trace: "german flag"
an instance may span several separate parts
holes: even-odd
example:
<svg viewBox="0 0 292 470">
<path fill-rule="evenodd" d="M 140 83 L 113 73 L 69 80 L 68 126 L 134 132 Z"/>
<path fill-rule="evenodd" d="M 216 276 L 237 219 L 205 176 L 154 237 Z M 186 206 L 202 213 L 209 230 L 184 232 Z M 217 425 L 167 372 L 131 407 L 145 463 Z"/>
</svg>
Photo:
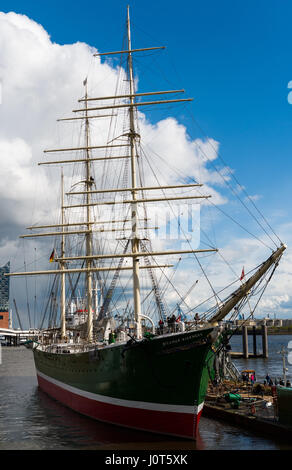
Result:
<svg viewBox="0 0 292 470">
<path fill-rule="evenodd" d="M 54 249 L 51 254 L 49 260 L 51 262 L 53 262 L 55 257 L 55 249 Z"/>
</svg>

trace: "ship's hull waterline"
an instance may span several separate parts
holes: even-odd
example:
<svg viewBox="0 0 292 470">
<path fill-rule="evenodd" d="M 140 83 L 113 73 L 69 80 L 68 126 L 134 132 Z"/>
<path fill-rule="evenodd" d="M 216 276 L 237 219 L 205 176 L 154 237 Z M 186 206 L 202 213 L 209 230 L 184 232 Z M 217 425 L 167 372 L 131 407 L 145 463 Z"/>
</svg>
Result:
<svg viewBox="0 0 292 470">
<path fill-rule="evenodd" d="M 140 341 L 131 345 L 117 344 L 80 353 L 63 354 L 49 353 L 39 348 L 33 349 L 39 387 L 52 397 L 75 411 L 100 421 L 140 430 L 192 439 L 196 438 L 209 378 L 210 364 L 214 356 L 212 348 L 216 334 L 214 327 L 200 330 L 156 337 L 151 340 Z"/>
</svg>

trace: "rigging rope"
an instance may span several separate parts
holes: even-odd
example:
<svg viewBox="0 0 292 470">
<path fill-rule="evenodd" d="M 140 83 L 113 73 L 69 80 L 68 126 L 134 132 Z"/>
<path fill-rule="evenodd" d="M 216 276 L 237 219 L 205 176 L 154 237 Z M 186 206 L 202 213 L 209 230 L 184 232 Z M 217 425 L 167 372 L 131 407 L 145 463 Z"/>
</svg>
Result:
<svg viewBox="0 0 292 470">
<path fill-rule="evenodd" d="M 236 224 L 242 229 L 258 241 L 264 246 L 272 251 L 273 251 L 273 249 L 267 245 L 264 241 L 259 238 L 247 229 L 230 215 L 209 199 L 208 202 L 210 204 L 235 223 Z M 172 170 L 176 172 L 179 177 L 182 178 L 182 174 L 176 169 L 175 169 L 160 155 L 155 152 L 148 144 L 148 146 L 152 153 L 162 160 L 168 167 L 172 168 Z M 198 182 L 193 178 L 191 178 L 191 181 L 196 182 Z M 197 189 L 200 195 L 204 195 L 199 191 L 201 190 Z M 145 151 L 144 153 L 144 157 L 146 155 Z M 149 160 L 148 163 L 150 165 Z"/>
<path fill-rule="evenodd" d="M 276 237 L 280 243 L 281 244 L 283 244 L 281 240 L 275 232 L 267 220 L 255 204 L 251 197 L 250 197 L 245 189 L 240 183 L 234 174 L 228 170 L 228 165 L 225 162 L 222 157 L 220 153 L 216 151 L 211 141 L 210 140 L 210 144 L 216 152 L 216 154 L 225 166 L 229 172 L 229 173 L 232 179 L 233 178 L 236 183 L 245 194 L 246 196 L 267 225 Z M 253 214 L 249 211 L 247 207 L 246 208 L 252 216 L 257 222 L 265 232 L 266 234 L 275 245 L 277 246 L 277 245 L 268 234 Z M 207 139 L 207 135 L 195 119 L 191 112 L 190 113 L 191 117 L 197 126 L 205 136 Z M 213 165 L 216 170 L 220 175 L 222 177 L 220 173 L 217 169 L 215 165 Z M 206 157 L 211 164 L 213 163 Z M 244 204 L 242 200 L 242 204 Z"/>
<path fill-rule="evenodd" d="M 266 281 L 266 284 L 263 286 L 261 294 L 258 299 L 252 311 L 248 317 L 244 320 L 243 324 L 239 327 L 239 326 L 228 336 L 228 340 L 236 333 L 237 333 L 242 325 L 246 324 L 253 315 L 265 291 L 277 267 L 279 262 L 282 255 L 275 261 L 274 266 L 271 266 L 268 271 L 273 269 L 269 277 Z M 252 292 L 251 294 L 246 293 L 248 294 L 242 299 L 241 298 L 240 307 L 236 309 L 238 311 L 237 312 L 243 308 L 245 304 L 248 300 L 248 297 L 252 295 L 257 295 Z M 219 347 L 216 351 L 216 354 L 221 351 L 225 344 L 221 343 Z M 263 282 L 263 278 L 261 278 L 259 282 L 259 285 Z M 265 274 L 267 275 L 268 272 Z"/>
</svg>

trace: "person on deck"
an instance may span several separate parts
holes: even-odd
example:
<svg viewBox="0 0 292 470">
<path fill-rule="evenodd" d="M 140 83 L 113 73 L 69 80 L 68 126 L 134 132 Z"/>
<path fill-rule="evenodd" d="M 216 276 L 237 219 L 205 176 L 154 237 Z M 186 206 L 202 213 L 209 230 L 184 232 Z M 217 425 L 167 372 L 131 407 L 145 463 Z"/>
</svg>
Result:
<svg viewBox="0 0 292 470">
<path fill-rule="evenodd" d="M 111 344 L 115 343 L 115 336 L 114 332 L 111 331 L 109 334 L 109 344 Z"/>
<path fill-rule="evenodd" d="M 176 324 L 176 318 L 174 314 L 173 314 L 171 318 L 171 331 L 174 332 L 175 332 Z"/>
</svg>

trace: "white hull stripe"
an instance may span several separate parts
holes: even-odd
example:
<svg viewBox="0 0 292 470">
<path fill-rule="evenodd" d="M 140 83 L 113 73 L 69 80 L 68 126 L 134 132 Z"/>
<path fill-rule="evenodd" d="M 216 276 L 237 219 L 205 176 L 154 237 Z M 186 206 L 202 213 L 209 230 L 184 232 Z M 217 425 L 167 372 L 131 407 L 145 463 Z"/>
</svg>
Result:
<svg viewBox="0 0 292 470">
<path fill-rule="evenodd" d="M 133 401 L 115 398 L 107 396 L 96 394 L 83 390 L 74 387 L 52 378 L 38 371 L 37 370 L 37 375 L 55 385 L 67 391 L 75 394 L 82 397 L 90 399 L 96 401 L 119 406 L 157 411 L 161 411 L 178 413 L 197 414 L 202 410 L 204 403 L 202 403 L 198 406 L 192 406 L 178 405 L 155 403 L 146 402 L 138 401 Z"/>
</svg>

